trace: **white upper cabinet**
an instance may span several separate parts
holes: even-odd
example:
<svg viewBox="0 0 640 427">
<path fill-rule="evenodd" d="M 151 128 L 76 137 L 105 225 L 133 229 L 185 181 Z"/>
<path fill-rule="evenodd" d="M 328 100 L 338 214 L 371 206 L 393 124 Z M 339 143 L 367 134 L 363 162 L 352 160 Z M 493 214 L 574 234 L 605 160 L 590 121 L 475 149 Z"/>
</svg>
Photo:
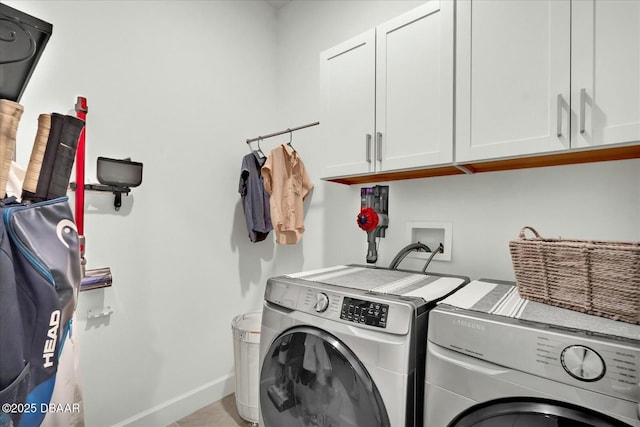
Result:
<svg viewBox="0 0 640 427">
<path fill-rule="evenodd" d="M 375 30 L 371 30 L 363 34 L 321 53 L 320 58 L 320 89 L 323 108 L 322 123 L 326 145 L 325 176 L 338 176 L 374 172 L 373 136 L 375 132 Z"/>
<path fill-rule="evenodd" d="M 523 0 L 519 1 L 487 0 L 477 1 L 461 0 L 457 2 L 456 91 L 456 162 L 545 152 L 569 148 L 570 116 L 570 18 L 571 6 L 569 0 Z"/>
<path fill-rule="evenodd" d="M 345 176 L 427 166 L 453 162 L 453 2 L 449 0 L 433 0 L 361 35 L 321 53 L 320 58 L 321 93 L 323 108 L 322 122 L 327 146 L 325 177 Z"/>
<path fill-rule="evenodd" d="M 453 36 L 453 2 L 448 0 L 433 1 L 377 27 L 376 83 L 376 129 L 378 170 L 391 170 L 449 163 L 453 161 L 453 79 L 454 75 L 453 58 L 454 51 Z"/>
<path fill-rule="evenodd" d="M 640 1 L 634 0 L 581 0 L 572 2 L 572 94 L 571 103 L 573 112 L 572 119 L 572 146 L 584 147 L 636 141 L 640 141 Z"/>
<path fill-rule="evenodd" d="M 456 162 L 544 153 L 552 151 L 640 141 L 640 0 L 521 0 L 515 1 L 459 0 L 457 4 L 456 131 Z"/>
</svg>

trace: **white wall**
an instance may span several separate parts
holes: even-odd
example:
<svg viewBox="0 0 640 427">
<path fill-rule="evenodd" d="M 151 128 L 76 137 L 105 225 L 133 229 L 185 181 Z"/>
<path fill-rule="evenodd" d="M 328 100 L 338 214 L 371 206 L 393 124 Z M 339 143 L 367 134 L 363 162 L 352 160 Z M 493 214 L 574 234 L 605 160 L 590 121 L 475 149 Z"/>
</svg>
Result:
<svg viewBox="0 0 640 427">
<path fill-rule="evenodd" d="M 87 130 L 88 174 L 95 173 L 94 159 L 99 155 L 131 158 L 145 163 L 143 184 L 124 197 L 121 212 L 114 212 L 110 194 L 87 194 L 86 228 L 88 268 L 110 266 L 114 275 L 114 287 L 82 293 L 78 309 L 82 365 L 88 426 L 114 424 L 163 425 L 233 391 L 232 317 L 259 308 L 266 278 L 278 274 L 336 264 L 365 262 L 365 234 L 356 227 L 360 188 L 320 181 L 323 153 L 322 125 L 295 133 L 293 140 L 316 186 L 306 203 L 306 234 L 297 246 L 276 246 L 271 239 L 252 245 L 247 238 L 237 185 L 241 157 L 247 152 L 246 138 L 319 120 L 318 68 L 319 52 L 422 3 L 418 1 L 294 1 L 276 12 L 261 1 L 100 1 L 20 1 L 6 3 L 53 23 L 55 31 L 22 101 L 26 112 L 20 127 L 18 161 L 26 166 L 39 112 L 72 110 L 76 95 L 87 96 L 89 106 Z M 535 225 L 543 235 L 640 240 L 640 161 L 630 161 L 425 179 L 390 183 L 390 228 L 380 247 L 380 265 L 387 265 L 398 250 L 408 243 L 405 228 L 406 221 L 445 221 L 453 223 L 453 259 L 451 263 L 434 262 L 432 270 L 482 277 L 512 278 L 507 242 L 525 225 Z M 87 310 L 109 305 L 115 313 L 104 322 L 86 320 Z M 287 135 L 262 142 L 265 151 L 289 140 Z"/>
<path fill-rule="evenodd" d="M 281 129 L 320 120 L 319 74 L 320 52 L 424 3 L 424 1 L 347 1 L 306 1 L 293 1 L 278 11 L 278 95 L 279 103 L 278 118 Z M 293 142 L 315 182 L 315 188 L 306 214 L 305 249 L 305 267 L 317 267 L 339 263 L 365 263 L 366 247 L 366 236 L 356 225 L 356 217 L 359 211 L 359 188 L 324 182 L 319 179 L 323 171 L 322 160 L 328 155 L 339 155 L 339 153 L 326 153 L 321 122 L 320 126 L 295 133 Z M 288 135 L 281 140 L 288 141 Z"/>
<path fill-rule="evenodd" d="M 121 211 L 115 213 L 111 194 L 88 193 L 85 226 L 88 268 L 111 267 L 114 278 L 113 287 L 81 293 L 77 310 L 87 426 L 105 426 L 118 423 L 162 426 L 234 391 L 231 321 L 235 315 L 260 308 L 266 272 L 276 260 L 273 242 L 253 246 L 248 240 L 237 188 L 242 157 L 249 152 L 244 139 L 269 131 L 276 125 L 276 11 L 263 1 L 21 1 L 7 1 L 9 5 L 53 24 L 53 34 L 21 102 L 26 109 L 18 131 L 18 163 L 26 168 L 37 126 L 37 114 L 48 112 L 72 113 L 77 95 L 88 98 L 87 135 L 87 181 L 95 181 L 95 157 L 131 158 L 144 163 L 143 184 L 123 198 Z M 115 313 L 104 320 L 87 320 L 87 310 L 110 306 Z"/>
<path fill-rule="evenodd" d="M 383 183 L 390 186 L 390 223 L 386 238 L 380 240 L 378 265 L 387 266 L 398 251 L 410 242 L 405 228 L 408 221 L 448 222 L 452 224 L 452 262 L 433 261 L 428 270 L 469 276 L 513 280 L 513 273 L 508 247 L 509 240 L 516 238 L 524 225 L 532 225 L 544 236 L 550 237 L 637 240 L 640 236 L 640 160 L 613 162 L 445 177 Z M 278 119 L 286 126 L 318 119 L 320 111 L 318 91 L 319 71 L 319 52 L 370 28 L 423 2 L 385 1 L 294 1 L 278 12 L 279 31 L 278 98 L 281 102 Z M 307 235 L 323 242 L 323 260 L 326 265 L 349 262 L 366 263 L 366 235 L 354 224 L 359 208 L 359 187 L 319 181 L 314 194 Z M 323 157 L 323 138 L 320 130 L 301 133 L 296 146 L 315 176 L 322 174 L 322 164 L 315 160 Z M 420 269 L 424 262 L 407 258 L 403 267 Z M 323 208 L 312 209 L 316 203 Z"/>
</svg>

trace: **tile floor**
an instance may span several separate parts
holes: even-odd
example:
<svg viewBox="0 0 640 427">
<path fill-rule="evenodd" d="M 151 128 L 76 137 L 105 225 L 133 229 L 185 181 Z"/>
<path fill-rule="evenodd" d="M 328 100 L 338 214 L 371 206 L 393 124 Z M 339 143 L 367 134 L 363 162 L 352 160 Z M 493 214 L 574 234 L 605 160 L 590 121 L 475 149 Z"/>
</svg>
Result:
<svg viewBox="0 0 640 427">
<path fill-rule="evenodd" d="M 253 424 L 240 417 L 237 411 L 236 403 L 234 394 L 230 394 L 222 399 L 207 406 L 169 425 L 168 427 L 249 427 Z"/>
</svg>

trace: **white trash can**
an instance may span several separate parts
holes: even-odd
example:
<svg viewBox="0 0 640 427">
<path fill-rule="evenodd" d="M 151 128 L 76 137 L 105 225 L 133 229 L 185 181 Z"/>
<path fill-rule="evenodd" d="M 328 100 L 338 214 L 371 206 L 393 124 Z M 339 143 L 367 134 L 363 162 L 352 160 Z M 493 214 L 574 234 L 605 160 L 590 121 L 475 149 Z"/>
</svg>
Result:
<svg viewBox="0 0 640 427">
<path fill-rule="evenodd" d="M 259 401 L 259 347 L 262 312 L 251 312 L 234 317 L 232 321 L 232 328 L 234 341 L 235 397 L 238 413 L 244 419 L 253 423 L 258 423 L 259 419 L 258 407 Z"/>
</svg>

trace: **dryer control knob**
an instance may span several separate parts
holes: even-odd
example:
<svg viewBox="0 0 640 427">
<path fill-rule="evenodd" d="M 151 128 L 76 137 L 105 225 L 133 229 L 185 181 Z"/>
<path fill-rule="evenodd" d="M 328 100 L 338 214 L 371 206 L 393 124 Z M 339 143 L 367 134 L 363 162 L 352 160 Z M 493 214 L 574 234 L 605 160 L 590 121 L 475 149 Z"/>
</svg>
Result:
<svg viewBox="0 0 640 427">
<path fill-rule="evenodd" d="M 316 312 L 322 312 L 326 311 L 329 305 L 329 300 L 328 296 L 324 293 L 319 293 L 317 294 L 316 295 L 316 300 L 313 306 Z"/>
<path fill-rule="evenodd" d="M 603 360 L 598 353 L 588 347 L 580 345 L 572 345 L 564 349 L 561 354 L 561 363 L 566 372 L 574 378 L 584 381 L 594 381 L 598 380 L 604 376 L 606 368 Z"/>
</svg>

